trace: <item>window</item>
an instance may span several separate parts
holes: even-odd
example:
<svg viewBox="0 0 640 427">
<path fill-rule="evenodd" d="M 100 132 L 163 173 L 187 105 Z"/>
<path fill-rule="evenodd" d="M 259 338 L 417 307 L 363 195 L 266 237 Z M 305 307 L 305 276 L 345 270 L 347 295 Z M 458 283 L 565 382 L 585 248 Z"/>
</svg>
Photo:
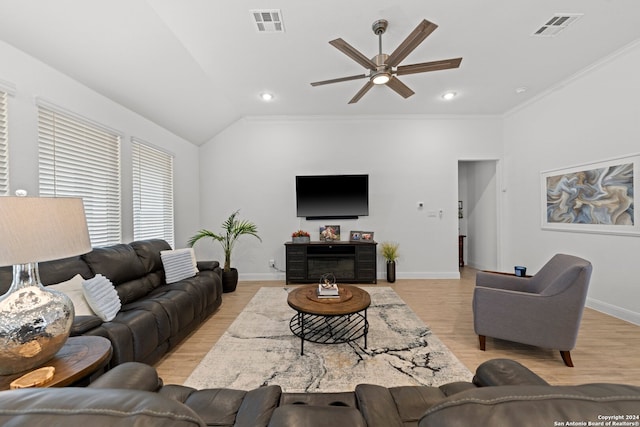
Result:
<svg viewBox="0 0 640 427">
<path fill-rule="evenodd" d="M 120 243 L 121 239 L 120 155 L 120 136 L 112 131 L 83 119 L 56 110 L 47 106 L 38 105 L 39 182 L 40 196 L 82 197 L 84 201 L 85 210 L 92 246 L 105 246 Z"/>
<path fill-rule="evenodd" d="M 7 93 L 0 90 L 0 195 L 5 195 L 9 194 L 8 160 L 8 130 Z"/>
<path fill-rule="evenodd" d="M 138 140 L 132 138 L 133 180 L 133 228 L 135 240 L 158 238 L 165 240 L 174 248 L 173 184 L 173 156 Z"/>
</svg>

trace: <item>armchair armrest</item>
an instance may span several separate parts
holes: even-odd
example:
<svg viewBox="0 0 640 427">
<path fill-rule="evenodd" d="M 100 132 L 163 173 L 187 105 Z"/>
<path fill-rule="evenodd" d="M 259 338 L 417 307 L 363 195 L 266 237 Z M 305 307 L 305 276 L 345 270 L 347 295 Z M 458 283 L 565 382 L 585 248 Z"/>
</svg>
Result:
<svg viewBox="0 0 640 427">
<path fill-rule="evenodd" d="M 531 276 L 523 277 L 516 276 L 508 273 L 503 273 L 487 271 L 478 271 L 476 277 L 476 286 L 517 291 L 527 292 L 528 287 L 528 283 L 531 279 Z"/>
</svg>

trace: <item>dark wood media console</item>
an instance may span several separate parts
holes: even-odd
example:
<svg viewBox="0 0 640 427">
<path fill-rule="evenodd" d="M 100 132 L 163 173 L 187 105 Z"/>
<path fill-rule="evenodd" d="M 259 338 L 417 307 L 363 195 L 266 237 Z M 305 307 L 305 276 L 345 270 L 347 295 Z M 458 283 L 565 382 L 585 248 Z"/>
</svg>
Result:
<svg viewBox="0 0 640 427">
<path fill-rule="evenodd" d="M 317 241 L 306 243 L 298 243 L 286 242 L 286 284 L 295 283 L 318 283 L 321 276 L 326 273 L 333 273 L 339 283 L 377 283 L 377 275 L 376 242 L 349 242 L 335 241 L 329 242 Z"/>
</svg>

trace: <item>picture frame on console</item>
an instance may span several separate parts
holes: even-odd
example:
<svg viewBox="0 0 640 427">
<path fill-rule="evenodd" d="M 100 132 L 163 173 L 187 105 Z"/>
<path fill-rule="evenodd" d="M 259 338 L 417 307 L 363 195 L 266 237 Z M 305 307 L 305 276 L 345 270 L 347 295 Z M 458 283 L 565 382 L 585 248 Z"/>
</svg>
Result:
<svg viewBox="0 0 640 427">
<path fill-rule="evenodd" d="M 340 241 L 340 225 L 326 225 L 324 226 L 320 226 L 319 233 L 319 241 Z"/>
<path fill-rule="evenodd" d="M 628 235 L 640 235 L 640 224 L 634 208 L 634 188 L 640 187 L 640 153 L 611 159 L 540 172 L 542 219 L 541 228 L 545 230 Z"/>
<path fill-rule="evenodd" d="M 372 231 L 362 231 L 361 234 L 361 241 L 373 242 L 374 240 L 374 232 Z"/>
<path fill-rule="evenodd" d="M 360 231 L 351 231 L 350 234 L 350 241 L 360 241 L 362 237 L 362 232 Z"/>
</svg>

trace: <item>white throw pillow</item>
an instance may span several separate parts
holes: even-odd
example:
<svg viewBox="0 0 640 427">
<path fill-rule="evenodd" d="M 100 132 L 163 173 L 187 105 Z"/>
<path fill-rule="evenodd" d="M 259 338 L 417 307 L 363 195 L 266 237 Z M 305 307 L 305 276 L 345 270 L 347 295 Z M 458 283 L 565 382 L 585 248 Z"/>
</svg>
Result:
<svg viewBox="0 0 640 427">
<path fill-rule="evenodd" d="M 167 250 L 160 252 L 165 274 L 167 284 L 173 283 L 181 280 L 195 276 L 198 272 L 196 265 L 195 256 L 193 248 L 183 248 L 185 249 Z"/>
<path fill-rule="evenodd" d="M 67 295 L 71 300 L 74 307 L 75 316 L 86 315 L 96 315 L 88 304 L 84 296 L 82 284 L 84 280 L 81 275 L 77 274 L 71 280 L 57 284 L 47 286 L 47 289 L 53 289 L 61 292 Z"/>
<path fill-rule="evenodd" d="M 83 281 L 82 285 L 85 297 L 88 303 L 95 313 L 98 316 L 104 321 L 112 321 L 121 308 L 121 302 L 112 282 L 101 274 L 96 274 L 93 278 Z"/>
</svg>

